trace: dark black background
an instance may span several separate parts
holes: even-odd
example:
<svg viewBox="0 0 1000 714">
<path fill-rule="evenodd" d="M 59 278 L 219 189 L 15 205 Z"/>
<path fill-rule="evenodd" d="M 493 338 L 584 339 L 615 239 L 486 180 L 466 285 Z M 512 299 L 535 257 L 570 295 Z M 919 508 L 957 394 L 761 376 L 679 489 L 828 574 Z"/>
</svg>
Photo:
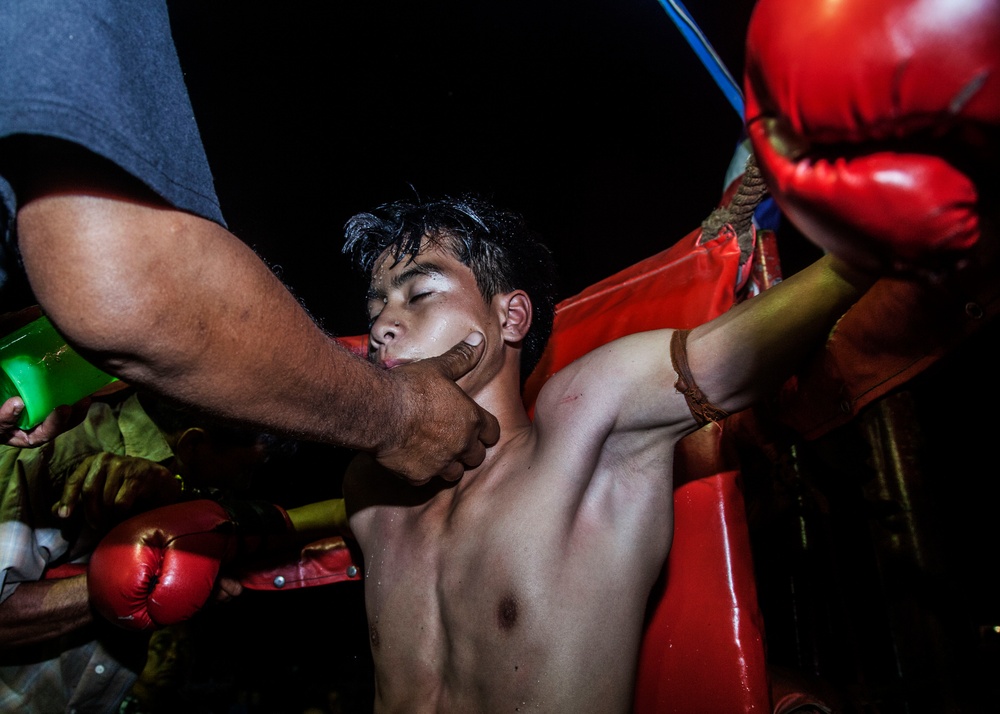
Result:
<svg viewBox="0 0 1000 714">
<path fill-rule="evenodd" d="M 523 214 L 553 250 L 560 265 L 564 297 L 671 244 L 702 223 L 720 198 L 724 176 L 741 132 L 742 121 L 657 0 L 548 0 L 399 2 L 293 2 L 277 4 L 175 0 L 171 4 L 175 37 L 225 215 L 232 231 L 254 247 L 325 326 L 340 335 L 364 331 L 360 281 L 339 251 L 343 224 L 350 215 L 394 198 L 476 190 Z M 688 9 L 735 77 L 741 79 L 745 30 L 753 0 L 693 2 Z"/>
</svg>

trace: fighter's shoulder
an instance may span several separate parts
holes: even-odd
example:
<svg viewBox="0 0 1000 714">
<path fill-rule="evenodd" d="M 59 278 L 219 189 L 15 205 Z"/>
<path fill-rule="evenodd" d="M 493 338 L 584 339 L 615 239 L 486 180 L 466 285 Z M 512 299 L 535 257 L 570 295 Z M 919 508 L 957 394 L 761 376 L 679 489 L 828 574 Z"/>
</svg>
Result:
<svg viewBox="0 0 1000 714">
<path fill-rule="evenodd" d="M 664 336 L 670 331 L 661 330 L 623 336 L 594 348 L 555 372 L 540 389 L 538 399 L 561 400 L 570 392 L 580 391 L 581 389 L 598 390 L 605 394 L 628 389 L 637 381 L 645 377 L 644 365 L 654 353 L 659 354 L 656 341 L 665 342 Z"/>
<path fill-rule="evenodd" d="M 577 430 L 589 424 L 595 426 L 609 423 L 618 411 L 620 400 L 616 398 L 628 376 L 618 370 L 619 361 L 614 354 L 617 348 L 613 345 L 605 345 L 577 359 L 551 376 L 540 389 L 534 404 L 534 424 L 541 435 L 563 430 Z"/>
</svg>

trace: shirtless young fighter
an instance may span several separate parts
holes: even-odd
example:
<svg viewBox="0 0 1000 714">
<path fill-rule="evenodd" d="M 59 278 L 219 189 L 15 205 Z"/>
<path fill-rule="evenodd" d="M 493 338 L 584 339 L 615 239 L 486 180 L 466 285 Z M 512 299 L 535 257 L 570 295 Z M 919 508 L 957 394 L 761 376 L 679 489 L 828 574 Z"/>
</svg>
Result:
<svg viewBox="0 0 1000 714">
<path fill-rule="evenodd" d="M 364 552 L 366 604 L 376 679 L 377 712 L 629 712 L 647 599 L 669 551 L 672 529 L 674 447 L 715 407 L 732 414 L 777 388 L 810 347 L 816 347 L 869 282 L 828 257 L 685 335 L 669 329 L 630 335 L 593 351 L 553 376 L 540 391 L 532 420 L 521 401 L 522 377 L 532 369 L 552 325 L 548 252 L 531 238 L 518 218 L 473 198 L 416 204 L 391 204 L 349 221 L 345 248 L 369 274 L 370 359 L 388 368 L 437 354 L 474 329 L 487 336 L 481 363 L 458 382 L 466 392 L 501 421 L 501 438 L 482 464 L 454 483 L 437 479 L 416 488 L 378 466 L 368 455 L 358 455 L 343 484 L 352 529 Z M 674 386 L 686 368 L 688 399 Z M 699 402 L 698 387 L 711 405 Z"/>
</svg>

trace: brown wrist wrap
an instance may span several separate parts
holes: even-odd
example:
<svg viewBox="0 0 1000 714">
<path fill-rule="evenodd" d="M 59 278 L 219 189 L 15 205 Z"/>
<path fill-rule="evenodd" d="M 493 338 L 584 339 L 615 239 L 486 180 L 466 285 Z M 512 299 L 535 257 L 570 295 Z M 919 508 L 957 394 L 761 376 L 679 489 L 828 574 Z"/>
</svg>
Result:
<svg viewBox="0 0 1000 714">
<path fill-rule="evenodd" d="M 729 413 L 711 403 L 698 387 L 692 375 L 688 364 L 686 343 L 690 330 L 676 330 L 672 335 L 670 347 L 671 362 L 678 376 L 677 380 L 674 385 L 678 392 L 684 395 L 693 416 L 699 427 L 728 417 Z"/>
</svg>

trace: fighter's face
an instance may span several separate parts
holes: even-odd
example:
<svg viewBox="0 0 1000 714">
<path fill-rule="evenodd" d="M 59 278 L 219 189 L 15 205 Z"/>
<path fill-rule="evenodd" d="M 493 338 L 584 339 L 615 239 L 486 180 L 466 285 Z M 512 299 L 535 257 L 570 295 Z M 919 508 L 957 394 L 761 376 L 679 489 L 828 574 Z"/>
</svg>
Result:
<svg viewBox="0 0 1000 714">
<path fill-rule="evenodd" d="M 483 299 L 471 270 L 448 252 L 435 245 L 425 243 L 420 255 L 411 261 L 406 257 L 394 266 L 391 256 L 384 254 L 376 262 L 369 289 L 368 311 L 371 324 L 369 332 L 369 360 L 389 368 L 402 363 L 440 355 L 463 340 L 473 331 L 478 330 L 488 337 L 499 321 Z"/>
</svg>

